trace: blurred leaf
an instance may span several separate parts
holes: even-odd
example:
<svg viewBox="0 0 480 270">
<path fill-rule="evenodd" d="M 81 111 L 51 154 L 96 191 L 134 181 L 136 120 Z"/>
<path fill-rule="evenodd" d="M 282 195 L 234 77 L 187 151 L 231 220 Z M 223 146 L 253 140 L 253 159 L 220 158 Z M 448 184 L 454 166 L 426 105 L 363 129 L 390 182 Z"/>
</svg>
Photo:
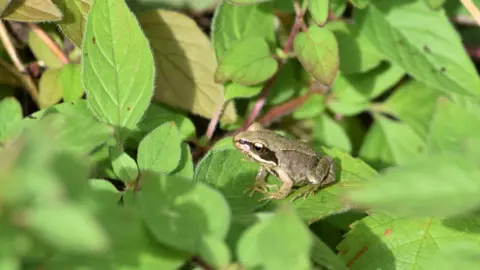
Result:
<svg viewBox="0 0 480 270">
<path fill-rule="evenodd" d="M 428 4 L 430 8 L 434 9 L 438 9 L 443 6 L 446 1 L 447 0 L 424 0 L 424 2 Z"/>
<path fill-rule="evenodd" d="M 355 13 L 355 20 L 359 25 L 362 34 L 366 36 L 377 49 L 382 54 L 415 78 L 431 86 L 448 93 L 454 93 L 480 95 L 480 79 L 470 58 L 466 53 L 457 33 L 442 10 L 436 11 L 432 10 L 422 1 L 412 1 L 400 4 L 395 1 L 386 1 L 372 0 L 374 4 L 365 9 Z M 412 14 L 421 14 L 421 16 L 412 16 Z M 442 33 L 441 37 L 437 33 Z"/>
<path fill-rule="evenodd" d="M 217 60 L 222 60 L 224 56 L 236 42 L 251 37 L 264 37 L 268 44 L 273 43 L 275 39 L 273 5 L 271 2 L 254 5 L 232 5 L 225 1 L 221 1 L 216 8 L 214 17 L 212 23 L 212 42 L 214 47 Z"/>
<path fill-rule="evenodd" d="M 371 1 L 369 0 L 350 0 L 351 3 L 356 7 L 360 9 L 362 9 L 366 7 L 368 5 L 369 5 Z"/>
<path fill-rule="evenodd" d="M 7 62 L 0 59 L 0 84 L 4 85 L 15 86 L 20 86 L 22 85 L 22 81 L 20 80 L 19 75 L 20 75 L 14 66 L 13 66 Z"/>
<path fill-rule="evenodd" d="M 202 240 L 206 237 L 216 238 L 219 242 L 224 239 L 227 233 L 230 222 L 230 211 L 227 203 L 223 196 L 215 190 L 200 182 L 194 182 L 186 178 L 175 176 L 144 174 L 142 178 L 142 189 L 136 193 L 136 204 L 148 228 L 153 234 L 158 241 L 173 248 L 195 254 L 201 253 L 203 249 L 209 248 L 209 245 Z"/>
<path fill-rule="evenodd" d="M 466 107 L 455 103 L 445 98 L 439 98 L 437 102 L 434 115 L 429 127 L 428 142 L 428 154 L 443 153 L 455 153 L 463 155 L 468 158 L 467 151 L 476 150 L 471 148 L 478 147 L 478 138 L 480 138 L 480 116 L 474 112 L 470 112 Z M 472 153 L 471 158 L 476 161 L 480 152 Z"/>
<path fill-rule="evenodd" d="M 192 10 L 197 12 L 207 10 L 216 4 L 215 0 L 125 0 L 131 6 L 135 13 L 149 10 L 158 9 L 173 9 Z"/>
<path fill-rule="evenodd" d="M 464 214 L 476 209 L 480 206 L 480 172 L 474 163 L 467 162 L 460 156 L 449 154 L 438 156 L 431 156 L 417 163 L 410 164 L 388 170 L 373 181 L 368 182 L 366 186 L 353 189 L 347 193 L 348 200 L 361 207 L 365 207 L 374 211 L 387 211 L 393 214 L 405 216 L 441 217 Z"/>
<path fill-rule="evenodd" d="M 112 166 L 115 173 L 123 182 L 129 182 L 134 180 L 138 177 L 139 173 L 137 165 L 134 159 L 132 158 L 126 153 L 120 150 L 117 147 L 113 146 L 109 148 L 109 155 Z"/>
<path fill-rule="evenodd" d="M 415 218 L 392 216 L 381 213 L 376 213 L 354 224 L 353 229 L 346 234 L 344 239 L 337 248 L 341 257 L 347 264 L 351 270 L 370 269 L 430 269 L 432 259 L 450 246 L 458 244 L 467 244 L 478 245 L 480 238 L 478 231 L 478 225 L 480 221 L 478 218 L 459 218 L 452 220 L 444 220 L 433 218 Z"/>
<path fill-rule="evenodd" d="M 11 1 L 11 2 L 1 15 L 0 18 L 7 20 L 31 22 L 58 21 L 62 19 L 62 14 L 58 8 L 49 0 L 37 1 L 39 0 L 25 0 L 21 1 Z"/>
<path fill-rule="evenodd" d="M 190 148 L 188 144 L 182 141 L 181 146 L 181 156 L 180 161 L 177 167 L 174 171 L 171 172 L 172 175 L 175 175 L 184 177 L 188 179 L 193 179 L 194 177 L 194 168 L 192 155 L 190 151 Z"/>
<path fill-rule="evenodd" d="M 245 4 L 258 4 L 260 3 L 272 1 L 273 0 L 224 0 L 227 2 L 232 4 L 236 4 L 240 5 Z"/>
<path fill-rule="evenodd" d="M 81 48 L 84 42 L 82 42 L 86 24 L 88 12 L 90 8 L 92 0 L 52 0 L 60 9 L 63 14 L 62 20 L 57 23 L 62 32 L 78 47 Z"/>
<path fill-rule="evenodd" d="M 146 136 L 140 143 L 138 149 L 138 154 L 137 159 L 139 168 L 142 173 L 146 172 L 167 173 L 171 172 L 178 166 L 181 155 L 181 149 L 180 147 L 181 141 L 179 137 L 178 130 L 174 122 L 169 122 L 161 125 L 156 128 Z"/>
<path fill-rule="evenodd" d="M 61 68 L 63 64 L 61 60 L 57 56 L 33 31 L 28 31 L 28 45 L 34 55 L 36 59 L 43 61 L 48 68 L 52 69 L 57 68 Z M 49 35 L 52 39 L 59 47 L 59 48 L 63 49 L 63 45 L 61 37 L 53 31 L 48 31 L 48 30 L 44 32 Z"/>
<path fill-rule="evenodd" d="M 308 32 L 302 32 L 296 35 L 294 43 L 294 50 L 299 60 L 307 71 L 312 74 L 315 79 L 320 83 L 329 87 L 334 81 L 337 76 L 339 64 L 338 45 L 335 37 L 331 31 L 327 29 L 313 25 L 309 27 Z"/>
<path fill-rule="evenodd" d="M 310 79 L 310 75 L 304 70 L 299 62 L 293 59 L 289 59 L 283 66 L 279 71 L 274 81 L 272 86 L 269 91 L 266 101 L 267 105 L 276 105 L 286 101 L 291 98 L 296 94 L 299 94 L 301 91 L 306 90 L 305 85 L 308 83 L 303 80 L 302 75 L 307 75 Z"/>
<path fill-rule="evenodd" d="M 313 243 L 310 253 L 311 251 L 312 260 L 316 263 L 321 265 L 327 267 L 327 269 L 343 270 L 349 270 L 345 265 L 333 251 L 321 240 L 312 233 Z"/>
<path fill-rule="evenodd" d="M 376 167 L 381 168 L 392 165 L 403 164 L 410 162 L 424 155 L 426 148 L 425 141 L 418 135 L 407 125 L 403 123 L 389 119 L 384 116 L 378 115 L 374 116 L 375 121 L 365 137 L 363 145 L 360 151 L 360 157 Z"/>
<path fill-rule="evenodd" d="M 253 162 L 244 161 L 245 157 L 237 149 L 220 149 L 209 151 L 205 157 L 198 163 L 195 175 L 195 181 L 206 183 L 218 190 L 224 195 L 228 202 L 234 215 L 246 214 L 251 213 L 257 208 L 265 204 L 265 202 L 259 204 L 259 200 L 264 196 L 260 193 L 256 193 L 251 197 L 245 194 L 245 190 L 254 184 L 257 173 L 260 167 Z"/>
<path fill-rule="evenodd" d="M 113 125 L 116 129 L 117 137 L 120 144 L 127 136 L 128 130 L 134 127 L 147 109 L 153 92 L 154 72 L 153 58 L 149 47 L 149 43 L 143 33 L 134 16 L 123 1 L 109 0 L 105 1 L 95 1 L 89 13 L 83 45 L 82 78 L 84 87 L 87 93 L 87 100 L 91 109 L 101 121 Z M 104 28 L 105 24 L 112 27 Z M 129 34 L 125 35 L 126 30 Z"/>
<path fill-rule="evenodd" d="M 238 98 L 246 98 L 255 96 L 260 93 L 263 87 L 263 85 L 257 85 L 249 86 L 238 84 L 239 83 L 229 82 L 231 83 L 226 83 L 225 88 L 225 101 L 230 100 Z"/>
<path fill-rule="evenodd" d="M 305 103 L 296 109 L 293 113 L 293 117 L 296 119 L 307 119 L 320 115 L 325 109 L 325 105 L 324 96 L 319 94 L 314 94 L 309 97 Z"/>
<path fill-rule="evenodd" d="M 62 98 L 63 93 L 63 89 L 61 83 L 61 69 L 49 69 L 42 73 L 39 84 L 39 105 L 41 109 L 46 108 L 58 103 Z"/>
<path fill-rule="evenodd" d="M 315 195 L 310 196 L 306 199 L 300 198 L 296 200 L 292 203 L 299 216 L 309 224 L 329 216 L 347 211 L 349 208 L 345 206 L 340 197 L 343 193 L 345 189 L 359 185 L 365 181 L 377 176 L 377 172 L 360 159 L 352 157 L 345 152 L 335 148 L 329 149 L 322 147 L 321 154 L 329 156 L 333 158 L 335 165 L 336 179 L 337 183 L 319 190 Z M 286 200 L 295 195 L 298 192 L 293 192 Z"/>
<path fill-rule="evenodd" d="M 33 121 L 51 113 L 56 113 L 60 112 L 64 114 L 71 115 L 77 115 L 93 119 L 95 119 L 95 117 L 91 111 L 88 107 L 87 101 L 84 99 L 78 99 L 80 100 L 73 101 L 66 103 L 62 103 L 54 105 L 46 109 L 40 110 L 26 117 L 23 121 Z"/>
<path fill-rule="evenodd" d="M 472 243 L 461 243 L 447 246 L 443 249 L 431 260 L 429 265 L 433 267 L 438 270 L 446 270 L 458 268 L 459 269 L 478 269 L 480 266 L 480 261 L 477 259 L 480 255 L 480 248 L 478 244 Z"/>
<path fill-rule="evenodd" d="M 49 204 L 36 206 L 25 211 L 24 215 L 25 221 L 25 226 L 35 235 L 44 241 L 63 251 L 86 253 L 98 253 L 105 252 L 109 246 L 109 241 L 101 227 L 91 214 L 71 204 L 65 203 L 59 203 L 57 204 Z"/>
<path fill-rule="evenodd" d="M 207 236 L 202 238 L 202 246 L 199 254 L 204 261 L 210 266 L 215 267 L 215 269 L 230 269 L 226 266 L 228 266 L 231 260 L 231 256 L 230 251 L 228 247 L 223 240 L 220 241 L 214 237 Z"/>
<path fill-rule="evenodd" d="M 3 11 L 7 8 L 11 1 L 9 0 L 0 0 L 0 15 L 2 15 Z"/>
<path fill-rule="evenodd" d="M 345 11 L 346 9 L 348 0 L 329 0 L 330 2 L 330 8 L 337 17 L 341 17 Z"/>
<path fill-rule="evenodd" d="M 380 105 L 381 110 L 392 114 L 397 117 L 411 127 L 422 139 L 426 139 L 431 120 L 433 116 L 437 99 L 441 94 L 435 89 L 417 81 L 410 81 L 395 90 L 395 91 L 385 102 Z"/>
<path fill-rule="evenodd" d="M 18 133 L 19 129 L 17 128 L 19 123 L 23 117 L 23 114 L 21 105 L 15 98 L 11 97 L 6 97 L 8 98 L 3 98 L 0 102 L 0 142 L 4 142 L 6 140 L 11 136 L 15 135 L 15 133 Z"/>
<path fill-rule="evenodd" d="M 316 148 L 322 148 L 319 146 L 334 147 L 346 152 L 350 153 L 352 149 L 350 141 L 344 129 L 335 121 L 325 114 L 315 118 L 313 132 L 313 138 Z"/>
<path fill-rule="evenodd" d="M 353 24 L 349 24 L 343 21 L 334 21 L 327 24 L 326 28 L 332 31 L 338 43 L 339 56 L 340 58 L 339 62 L 340 64 L 339 68 L 342 74 L 365 72 L 379 65 L 382 60 L 384 60 L 382 55 L 378 53 L 377 49 L 370 43 L 366 37 L 360 34 L 357 26 Z M 327 0 L 320 0 L 323 1 Z"/>
<path fill-rule="evenodd" d="M 316 24 L 322 26 L 326 23 L 328 16 L 330 1 L 331 0 L 307 0 L 308 2 L 308 10 L 315 21 Z"/>
<path fill-rule="evenodd" d="M 80 99 L 83 96 L 84 92 L 81 80 L 81 66 L 78 64 L 67 64 L 62 67 L 60 78 L 62 86 L 63 98 L 63 102 L 68 102 Z"/>
<path fill-rule="evenodd" d="M 230 80 L 236 83 L 244 85 L 254 85 L 265 81 L 274 75 L 278 68 L 278 62 L 272 57 L 268 45 L 264 39 L 260 37 L 251 37 L 249 38 L 245 38 L 232 45 L 223 58 L 222 58 L 215 74 L 215 81 L 221 83 L 229 82 Z"/>
<path fill-rule="evenodd" d="M 223 86 L 214 82 L 213 78 L 217 65 L 212 47 L 208 38 L 192 19 L 180 13 L 166 10 L 157 10 L 157 11 L 142 13 L 138 18 L 151 44 L 156 63 L 156 88 L 154 99 L 207 118 L 212 117 L 217 104 L 224 101 Z M 228 123 L 234 123 L 237 117 L 233 103 L 226 105 L 221 121 Z"/>
<path fill-rule="evenodd" d="M 311 263 L 308 256 L 312 245 L 312 240 L 308 228 L 292 209 L 289 208 L 285 205 L 272 217 L 259 221 L 244 232 L 237 246 L 239 262 L 249 269 L 273 269 L 277 270 L 288 269 L 311 269 Z"/>
<path fill-rule="evenodd" d="M 444 5 L 444 9 L 446 13 L 449 17 L 464 16 L 471 16 L 469 12 L 463 5 L 461 1 L 453 0 L 446 0 L 446 2 Z M 473 4 L 478 7 L 480 4 L 480 0 L 472 0 Z"/>
</svg>

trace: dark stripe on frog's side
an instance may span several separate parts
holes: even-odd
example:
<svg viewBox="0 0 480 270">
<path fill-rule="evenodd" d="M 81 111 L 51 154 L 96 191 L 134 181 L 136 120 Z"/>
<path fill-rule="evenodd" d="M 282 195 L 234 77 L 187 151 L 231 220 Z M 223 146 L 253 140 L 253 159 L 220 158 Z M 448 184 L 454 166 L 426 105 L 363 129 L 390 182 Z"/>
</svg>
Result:
<svg viewBox="0 0 480 270">
<path fill-rule="evenodd" d="M 278 160 L 274 152 L 265 147 L 263 149 L 259 151 L 255 150 L 254 145 L 254 143 L 248 142 L 248 144 L 252 153 L 253 153 L 259 157 L 263 160 L 264 160 L 278 164 Z"/>
</svg>

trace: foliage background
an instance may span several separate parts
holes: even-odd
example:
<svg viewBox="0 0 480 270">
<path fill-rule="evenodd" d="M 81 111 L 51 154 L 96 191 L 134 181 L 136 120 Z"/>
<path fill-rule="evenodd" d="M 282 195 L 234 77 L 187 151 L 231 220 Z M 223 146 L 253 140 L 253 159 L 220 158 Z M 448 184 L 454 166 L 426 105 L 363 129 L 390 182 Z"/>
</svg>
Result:
<svg viewBox="0 0 480 270">
<path fill-rule="evenodd" d="M 480 81 L 478 73 L 480 18 L 473 16 L 480 1 L 428 0 L 306 0 L 302 1 L 280 0 L 32 0 L 0 2 L 0 269 L 478 269 L 480 262 L 480 171 L 477 160 L 480 155 Z M 263 195 L 246 196 L 243 191 L 253 182 L 259 166 L 246 160 L 232 145 L 232 135 L 255 121 L 288 136 L 310 142 L 315 151 L 333 157 L 337 170 L 337 183 L 306 199 L 290 200 L 296 192 L 282 201 L 259 201 Z M 277 178 L 270 175 L 269 182 L 280 184 Z"/>
</svg>

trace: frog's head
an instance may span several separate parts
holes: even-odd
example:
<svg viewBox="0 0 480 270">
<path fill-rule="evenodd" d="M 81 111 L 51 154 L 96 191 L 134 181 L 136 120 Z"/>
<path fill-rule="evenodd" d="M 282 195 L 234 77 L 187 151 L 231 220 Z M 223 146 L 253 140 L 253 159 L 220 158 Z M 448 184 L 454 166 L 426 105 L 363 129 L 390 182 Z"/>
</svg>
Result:
<svg viewBox="0 0 480 270">
<path fill-rule="evenodd" d="M 254 123 L 246 130 L 238 133 L 233 139 L 234 144 L 236 148 L 240 150 L 243 154 L 249 157 L 255 161 L 263 165 L 270 166 L 278 166 L 278 160 L 275 154 L 276 150 L 276 139 L 279 135 L 269 130 L 265 129 L 258 123 Z"/>
</svg>

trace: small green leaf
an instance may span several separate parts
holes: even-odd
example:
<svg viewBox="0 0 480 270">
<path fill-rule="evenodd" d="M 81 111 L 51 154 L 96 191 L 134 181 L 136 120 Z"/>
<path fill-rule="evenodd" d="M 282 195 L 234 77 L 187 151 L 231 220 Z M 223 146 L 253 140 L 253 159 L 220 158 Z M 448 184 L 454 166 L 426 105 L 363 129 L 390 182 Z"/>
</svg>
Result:
<svg viewBox="0 0 480 270">
<path fill-rule="evenodd" d="M 135 198 L 135 202 L 148 228 L 159 242 L 176 249 L 195 254 L 201 252 L 205 237 L 210 237 L 214 238 L 218 241 L 222 241 L 227 234 L 230 222 L 230 211 L 227 203 L 223 196 L 215 190 L 200 182 L 194 182 L 186 178 L 169 175 L 153 175 L 149 174 L 142 177 L 142 189 L 138 191 Z"/>
<path fill-rule="evenodd" d="M 325 110 L 325 99 L 323 95 L 315 94 L 311 95 L 305 103 L 299 107 L 294 111 L 293 116 L 296 119 L 309 119 L 319 115 Z"/>
<path fill-rule="evenodd" d="M 446 0 L 424 0 L 426 4 L 427 3 L 428 4 L 430 8 L 434 9 L 438 9 L 442 7 L 445 4 Z"/>
<path fill-rule="evenodd" d="M 268 45 L 264 39 L 260 37 L 250 37 L 234 43 L 222 59 L 215 74 L 215 82 L 224 83 L 230 81 L 244 85 L 254 85 L 262 82 L 268 79 L 274 75 L 278 68 L 278 63 L 272 56 Z"/>
<path fill-rule="evenodd" d="M 61 73 L 61 81 L 63 97 L 64 102 L 69 102 L 80 99 L 83 96 L 84 92 L 82 85 L 81 78 L 81 66 L 78 64 L 67 64 L 63 66 Z"/>
<path fill-rule="evenodd" d="M 43 61 L 48 68 L 61 68 L 63 64 L 61 60 L 57 56 L 32 30 L 28 34 L 28 45 L 37 60 Z M 59 48 L 63 50 L 63 45 L 62 40 L 58 34 L 53 31 L 45 31 L 54 41 Z"/>
<path fill-rule="evenodd" d="M 181 157 L 181 149 L 180 147 L 181 141 L 179 137 L 178 130 L 174 122 L 168 122 L 159 126 L 147 135 L 139 144 L 137 161 L 141 172 L 149 172 L 147 171 L 166 173 L 172 172 L 178 165 Z"/>
<path fill-rule="evenodd" d="M 260 93 L 263 87 L 262 85 L 247 86 L 231 82 L 225 85 L 225 99 L 226 101 L 238 98 L 246 98 L 255 96 Z"/>
<path fill-rule="evenodd" d="M 252 213 L 255 209 L 264 204 L 257 201 L 262 198 L 262 194 L 256 192 L 251 198 L 244 191 L 254 184 L 256 175 L 259 169 L 258 165 L 252 162 L 244 161 L 245 157 L 236 149 L 221 149 L 217 150 L 211 150 L 198 164 L 195 175 L 196 182 L 203 182 L 212 186 L 221 192 L 228 201 L 233 213 L 237 215 Z"/>
<path fill-rule="evenodd" d="M 350 0 L 351 3 L 356 7 L 360 9 L 362 9 L 366 7 L 366 6 L 370 4 L 370 0 Z"/>
<path fill-rule="evenodd" d="M 214 75 L 217 65 L 211 42 L 205 33 L 198 26 L 194 20 L 181 13 L 167 10 L 157 10 L 142 13 L 138 18 L 150 42 L 154 54 L 156 70 L 156 88 L 154 100 L 162 102 L 174 107 L 208 118 L 212 117 L 218 104 L 224 102 L 223 86 L 214 82 Z M 227 103 L 224 109 L 221 120 L 222 123 L 235 123 L 237 118 L 234 103 Z"/>
<path fill-rule="evenodd" d="M 205 260 L 209 265 L 215 267 L 215 269 L 228 269 L 227 266 L 231 260 L 231 256 L 230 251 L 228 247 L 224 241 L 220 241 L 214 237 L 206 236 L 202 238 L 200 254 L 201 258 Z"/>
<path fill-rule="evenodd" d="M 320 150 L 320 146 L 335 147 L 345 152 L 350 153 L 352 149 L 350 141 L 344 129 L 336 122 L 327 115 L 323 114 L 315 119 L 315 124 L 313 130 L 313 135 L 314 145 Z"/>
<path fill-rule="evenodd" d="M 95 1 L 89 13 L 83 45 L 82 79 L 84 87 L 87 93 L 87 100 L 91 109 L 101 121 L 113 125 L 116 129 L 117 137 L 120 143 L 127 137 L 128 130 L 134 127 L 146 110 L 150 102 L 153 93 L 154 71 L 153 59 L 148 42 L 134 16 L 129 10 L 124 1 L 108 0 L 104 1 Z M 126 30 L 129 35 L 124 35 Z M 110 26 L 105 28 L 106 24 Z"/>
<path fill-rule="evenodd" d="M 116 175 L 124 182 L 129 182 L 135 180 L 138 176 L 139 173 L 137 165 L 134 159 L 132 158 L 126 153 L 120 150 L 114 146 L 109 147 L 109 157 L 112 164 L 113 169 Z"/>
<path fill-rule="evenodd" d="M 426 145 L 424 140 L 412 130 L 409 126 L 404 123 L 392 120 L 380 115 L 375 115 L 375 122 L 366 135 L 363 145 L 360 151 L 360 157 L 377 167 L 381 168 L 392 165 L 408 163 L 424 155 L 426 151 Z"/>
<path fill-rule="evenodd" d="M 460 155 L 449 155 L 431 156 L 419 162 L 390 169 L 376 179 L 368 182 L 367 185 L 350 190 L 347 194 L 348 199 L 356 205 L 376 211 L 387 211 L 392 214 L 404 216 L 443 217 L 464 214 L 474 210 L 480 206 L 480 172 L 474 163 L 466 162 Z"/>
<path fill-rule="evenodd" d="M 214 47 L 217 60 L 221 60 L 231 47 L 234 44 L 238 41 L 250 37 L 264 37 L 269 44 L 274 42 L 275 38 L 274 16 L 273 9 L 273 3 L 269 2 L 255 5 L 233 5 L 225 1 L 221 1 L 216 8 L 212 24 L 212 42 Z"/>
<path fill-rule="evenodd" d="M 83 42 L 82 42 L 86 24 L 88 12 L 90 8 L 92 0 L 52 0 L 60 9 L 64 16 L 61 21 L 57 22 L 57 24 L 61 30 L 76 46 L 81 48 Z"/>
<path fill-rule="evenodd" d="M 331 31 L 314 25 L 309 27 L 308 32 L 299 33 L 295 38 L 294 45 L 294 50 L 299 60 L 305 69 L 320 83 L 327 86 L 331 86 L 337 76 L 339 65 L 339 57 L 337 41 L 335 37 Z"/>
<path fill-rule="evenodd" d="M 39 105 L 41 109 L 46 108 L 51 106 L 57 103 L 61 100 L 63 95 L 61 81 L 61 69 L 47 69 L 42 75 L 40 79 L 39 88 Z"/>
<path fill-rule="evenodd" d="M 224 0 L 229 3 L 241 5 L 258 4 L 260 3 L 272 1 L 273 0 Z"/>
<path fill-rule="evenodd" d="M 58 8 L 49 0 L 40 1 L 34 0 L 25 0 L 21 1 L 12 1 L 7 7 L 1 14 L 0 18 L 7 20 L 30 22 L 59 21 L 62 17 L 62 14 Z"/>
<path fill-rule="evenodd" d="M 305 0 L 303 1 L 308 1 L 308 10 L 317 25 L 322 26 L 326 23 L 328 16 L 330 0 Z"/>
<path fill-rule="evenodd" d="M 194 175 L 194 170 L 193 159 L 192 154 L 191 154 L 189 145 L 186 143 L 182 142 L 181 145 L 181 158 L 179 164 L 176 169 L 170 173 L 173 175 L 175 175 L 184 177 L 188 179 L 193 179 Z"/>
<path fill-rule="evenodd" d="M 61 250 L 66 251 L 86 253 L 98 253 L 105 252 L 109 245 L 109 240 L 103 230 L 93 216 L 89 213 L 73 205 L 66 203 L 59 203 L 57 204 L 51 204 L 36 206 L 25 211 L 24 215 L 26 228 L 42 240 Z"/>
<path fill-rule="evenodd" d="M 239 262 L 248 269 L 282 270 L 295 269 L 304 270 L 312 268 L 309 255 L 312 244 L 311 236 L 307 226 L 298 217 L 294 211 L 290 209 L 285 205 L 272 217 L 260 221 L 247 229 L 240 239 L 237 247 Z"/>
<path fill-rule="evenodd" d="M 23 116 L 22 108 L 20 103 L 16 99 L 12 97 L 3 98 L 0 102 L 0 142 L 3 142 L 11 136 L 16 135 L 13 133 L 18 133 L 18 124 L 21 120 Z"/>
</svg>

